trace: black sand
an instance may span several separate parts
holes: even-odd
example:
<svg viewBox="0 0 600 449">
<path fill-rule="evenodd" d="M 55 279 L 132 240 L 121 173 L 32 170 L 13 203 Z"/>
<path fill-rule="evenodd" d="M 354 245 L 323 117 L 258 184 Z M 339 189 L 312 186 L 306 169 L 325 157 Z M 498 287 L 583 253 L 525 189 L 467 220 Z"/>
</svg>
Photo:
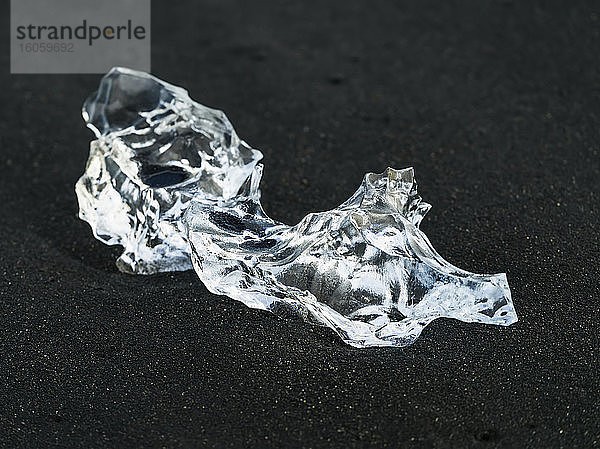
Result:
<svg viewBox="0 0 600 449">
<path fill-rule="evenodd" d="M 594 447 L 600 445 L 599 276 L 600 9 L 596 3 L 556 6 L 508 1 L 476 2 L 464 6 L 431 1 L 397 6 L 390 2 L 307 4 L 303 2 L 243 2 L 166 2 L 153 4 L 153 73 L 188 89 L 195 100 L 225 110 L 242 138 L 265 153 L 264 204 L 270 216 L 293 224 L 308 212 L 332 208 L 351 196 L 365 172 L 414 166 L 423 198 L 435 206 L 421 225 L 441 255 L 459 267 L 476 272 L 507 272 L 520 322 L 508 328 L 437 320 L 411 348 L 358 350 L 344 345 L 329 330 L 280 319 L 208 293 L 192 272 L 138 278 L 120 273 L 113 263 L 119 251 L 95 241 L 87 224 L 78 220 L 73 185 L 85 166 L 91 135 L 78 114 L 82 101 L 99 83 L 99 76 L 9 76 L 7 6 L 2 16 L 0 147 L 0 442 L 3 447 L 471 447 Z"/>
</svg>

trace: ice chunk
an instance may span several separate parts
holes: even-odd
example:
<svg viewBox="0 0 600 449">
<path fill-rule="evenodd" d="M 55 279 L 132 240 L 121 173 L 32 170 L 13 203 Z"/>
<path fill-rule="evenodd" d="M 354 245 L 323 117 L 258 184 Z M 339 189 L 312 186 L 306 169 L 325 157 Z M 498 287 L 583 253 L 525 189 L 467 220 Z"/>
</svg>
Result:
<svg viewBox="0 0 600 449">
<path fill-rule="evenodd" d="M 239 139 L 225 114 L 192 101 L 184 89 L 173 86 L 145 73 L 122 68 L 114 68 L 103 77 L 98 90 L 87 99 L 83 107 L 83 117 L 98 139 L 91 142 L 90 153 L 85 172 L 75 186 L 80 208 L 79 216 L 90 224 L 96 238 L 110 245 L 120 244 L 125 250 L 116 263 L 122 271 L 144 274 L 159 272 L 191 269 L 188 246 L 177 227 L 183 213 L 192 197 L 228 198 L 236 194 L 240 187 L 249 176 L 262 154 Z"/>
<path fill-rule="evenodd" d="M 185 90 L 168 84 L 148 74 L 116 67 L 103 78 L 99 90 L 84 103 L 83 116 L 95 135 L 85 173 L 75 185 L 82 219 L 90 224 L 95 236 L 105 243 L 123 245 L 124 251 L 116 263 L 122 271 L 145 274 L 194 268 L 210 292 L 229 296 L 251 307 L 269 310 L 281 316 L 298 315 L 311 322 L 329 326 L 346 342 L 357 347 L 378 346 L 402 346 L 412 343 L 428 323 L 441 316 L 464 321 L 508 325 L 517 320 L 505 274 L 477 275 L 452 266 L 436 252 L 418 225 L 431 206 L 420 199 L 412 168 L 367 174 L 358 190 L 349 200 L 333 210 L 309 214 L 294 227 L 269 219 L 260 203 L 261 153 L 240 140 L 224 114 L 192 101 Z"/>
<path fill-rule="evenodd" d="M 280 315 L 299 314 L 307 320 L 330 326 L 345 341 L 354 346 L 402 346 L 412 343 L 428 323 L 439 317 L 455 318 L 463 321 L 507 325 L 517 320 L 505 274 L 483 275 L 470 273 L 453 266 L 437 253 L 418 226 L 430 206 L 418 196 L 412 168 L 400 170 L 388 169 L 382 174 L 368 173 L 356 193 L 342 205 L 330 211 L 309 214 L 295 226 L 288 226 L 270 219 L 260 206 L 258 185 L 262 171 L 260 164 L 238 195 L 222 202 L 194 197 L 184 216 L 194 266 L 200 278 L 210 291 L 239 300 L 251 307 L 269 310 Z"/>
</svg>

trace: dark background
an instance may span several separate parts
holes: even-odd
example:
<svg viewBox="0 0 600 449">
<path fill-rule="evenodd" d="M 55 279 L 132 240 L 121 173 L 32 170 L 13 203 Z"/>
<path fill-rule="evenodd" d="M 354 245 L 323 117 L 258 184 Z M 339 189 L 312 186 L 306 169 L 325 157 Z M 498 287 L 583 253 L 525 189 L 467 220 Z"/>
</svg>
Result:
<svg viewBox="0 0 600 449">
<path fill-rule="evenodd" d="M 599 240 L 600 8 L 598 4 L 502 1 L 386 3 L 380 2 L 176 2 L 153 3 L 152 44 L 153 73 L 189 90 L 195 100 L 225 110 L 241 137 L 265 153 L 264 205 L 271 217 L 294 224 L 308 212 L 330 209 L 350 197 L 367 171 L 414 166 L 423 198 L 435 206 L 421 225 L 440 254 L 459 267 L 476 272 L 507 272 L 520 322 L 507 328 L 440 319 L 431 324 L 413 346 L 401 349 L 355 349 L 341 343 L 330 330 L 284 320 L 208 293 L 193 272 L 137 277 L 120 273 L 113 263 L 120 251 L 95 241 L 87 224 L 78 220 L 74 184 L 84 168 L 91 136 L 80 117 L 81 102 L 97 86 L 100 76 L 9 75 L 8 13 L 2 13 L 0 157 L 0 443 L 5 447 L 137 447 L 141 446 L 306 447 L 594 447 L 600 445 L 599 306 Z"/>
</svg>

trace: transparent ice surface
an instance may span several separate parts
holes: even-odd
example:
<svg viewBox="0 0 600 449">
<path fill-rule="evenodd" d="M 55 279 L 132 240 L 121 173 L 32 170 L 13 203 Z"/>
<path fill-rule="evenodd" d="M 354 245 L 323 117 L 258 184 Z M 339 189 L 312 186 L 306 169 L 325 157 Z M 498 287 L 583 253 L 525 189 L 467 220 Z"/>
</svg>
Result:
<svg viewBox="0 0 600 449">
<path fill-rule="evenodd" d="M 85 172 L 75 186 L 80 208 L 79 216 L 90 224 L 96 238 L 110 245 L 119 244 L 125 249 L 116 264 L 122 271 L 141 274 L 190 269 L 189 247 L 176 227 L 191 197 L 228 198 L 235 194 L 263 155 L 239 139 L 225 114 L 192 101 L 184 89 L 166 83 L 146 73 L 115 67 L 103 77 L 98 90 L 85 101 L 82 113 L 87 125 L 97 136 L 90 146 L 90 153 Z"/>
<path fill-rule="evenodd" d="M 310 322 L 329 326 L 346 342 L 354 346 L 404 346 L 413 342 L 434 318 L 447 317 L 469 322 L 508 325 L 518 321 L 505 274 L 484 275 L 469 273 L 448 263 L 436 252 L 418 225 L 431 206 L 418 196 L 412 168 L 397 170 L 389 168 L 382 174 L 368 173 L 354 195 L 334 210 L 309 214 L 294 227 L 269 219 L 260 203 L 261 153 L 241 141 L 223 113 L 191 101 L 186 91 L 144 73 L 116 67 L 103 77 L 99 89 L 84 104 L 83 117 L 95 134 L 85 172 L 76 185 L 81 218 L 89 223 L 96 237 L 107 244 L 119 244 L 125 248 L 116 265 L 125 272 L 145 274 L 194 268 L 210 292 L 229 296 L 251 307 L 268 310 L 280 316 L 300 316 Z"/>
<path fill-rule="evenodd" d="M 251 178 L 238 195 L 220 202 L 198 198 L 193 199 L 184 216 L 194 266 L 200 278 L 211 292 L 231 297 L 251 307 L 268 310 L 283 316 L 300 315 L 307 320 L 330 326 L 346 342 L 356 347 L 379 346 L 404 346 L 413 342 L 434 318 L 447 317 L 469 322 L 509 325 L 517 320 L 505 274 L 483 275 L 470 273 L 453 266 L 437 253 L 418 226 L 430 206 L 418 196 L 412 168 L 397 170 L 389 168 L 382 174 L 367 174 L 358 190 L 349 200 L 333 210 L 309 214 L 295 226 L 288 226 L 270 219 L 260 206 L 258 186 L 263 166 L 257 165 Z"/>
</svg>

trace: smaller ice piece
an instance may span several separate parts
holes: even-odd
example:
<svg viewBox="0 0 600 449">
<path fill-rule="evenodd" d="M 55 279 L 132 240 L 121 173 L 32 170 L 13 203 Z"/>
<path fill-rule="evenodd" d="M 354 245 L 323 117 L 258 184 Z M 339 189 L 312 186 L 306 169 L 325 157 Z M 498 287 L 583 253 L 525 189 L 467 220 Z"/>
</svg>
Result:
<svg viewBox="0 0 600 449">
<path fill-rule="evenodd" d="M 125 249 L 116 264 L 122 271 L 141 274 L 190 269 L 189 248 L 177 226 L 191 198 L 228 198 L 236 194 L 262 156 L 261 152 L 251 148 L 239 139 L 224 113 L 193 102 L 185 90 L 162 81 L 146 73 L 115 67 L 103 77 L 98 90 L 85 101 L 82 113 L 88 127 L 95 133 L 96 139 L 91 142 L 88 162 L 84 173 L 76 184 L 80 218 L 89 223 L 96 238 L 110 245 L 122 245 Z"/>
<path fill-rule="evenodd" d="M 469 273 L 450 264 L 437 253 L 418 225 L 431 206 L 420 199 L 412 168 L 397 170 L 389 168 L 382 174 L 368 173 L 354 195 L 339 207 L 329 211 L 309 214 L 295 226 L 287 226 L 266 216 L 259 201 L 259 183 L 263 167 L 259 164 L 238 195 L 224 201 L 198 197 L 192 200 L 183 218 L 191 247 L 193 264 L 199 277 L 211 292 L 231 297 L 251 307 L 269 310 L 281 316 L 299 315 L 308 321 L 331 327 L 345 342 L 357 347 L 380 346 L 404 346 L 412 343 L 427 324 L 438 317 L 447 317 L 469 322 L 508 325 L 518 321 L 505 274 L 486 275 Z"/>
</svg>

